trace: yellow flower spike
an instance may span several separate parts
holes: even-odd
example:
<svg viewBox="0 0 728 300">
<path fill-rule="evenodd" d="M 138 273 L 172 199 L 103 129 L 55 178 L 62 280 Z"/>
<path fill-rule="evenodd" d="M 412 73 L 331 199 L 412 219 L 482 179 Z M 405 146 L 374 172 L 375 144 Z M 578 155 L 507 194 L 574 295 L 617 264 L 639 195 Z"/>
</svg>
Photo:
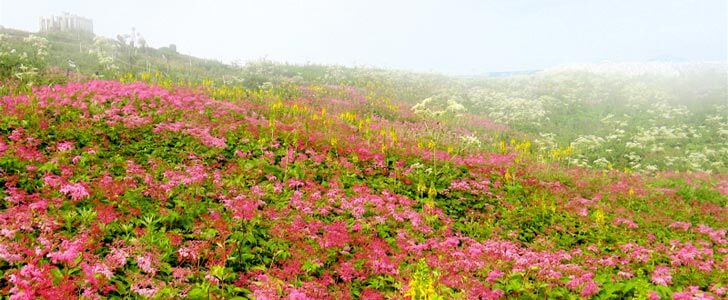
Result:
<svg viewBox="0 0 728 300">
<path fill-rule="evenodd" d="M 593 216 L 597 225 L 602 226 L 604 225 L 605 221 L 605 216 L 604 212 L 600 209 L 598 209 L 594 212 Z"/>
<path fill-rule="evenodd" d="M 352 162 L 354 163 L 358 163 L 359 161 L 359 159 L 357 155 L 355 154 L 353 154 L 351 158 Z"/>
<path fill-rule="evenodd" d="M 434 141 L 430 140 L 429 142 L 428 140 L 428 145 L 427 145 L 429 149 L 433 149 L 435 148 L 435 144 Z"/>
<path fill-rule="evenodd" d="M 530 152 L 531 148 L 532 145 L 530 141 L 525 141 L 522 145 L 521 147 L 522 151 L 527 153 Z"/>
<path fill-rule="evenodd" d="M 510 170 L 506 170 L 506 174 L 505 172 L 504 177 L 506 181 L 507 182 L 511 182 L 513 178 L 511 173 Z"/>
<path fill-rule="evenodd" d="M 437 293 L 438 287 L 437 280 L 440 276 L 436 270 L 431 270 L 424 260 L 421 260 L 418 264 L 408 283 L 408 288 L 404 295 L 410 299 L 415 299 L 419 300 L 422 299 L 429 300 L 442 299 L 444 298 Z"/>
<path fill-rule="evenodd" d="M 628 192 L 628 194 L 631 198 L 632 197 L 635 195 L 635 191 L 634 188 L 630 188 Z"/>
<path fill-rule="evenodd" d="M 422 196 L 426 190 L 426 187 L 423 180 L 420 180 L 416 188 L 417 192 L 418 193 L 421 198 Z"/>
<path fill-rule="evenodd" d="M 447 148 L 447 152 L 448 154 L 452 154 L 454 151 L 454 147 L 452 146 L 448 146 Z"/>
<path fill-rule="evenodd" d="M 428 190 L 428 198 L 433 199 L 437 196 L 438 193 L 436 188 L 433 181 L 433 183 L 431 183 L 430 188 Z"/>
<path fill-rule="evenodd" d="M 331 137 L 330 139 L 330 143 L 332 147 L 336 147 L 336 146 L 338 143 L 338 139 L 334 137 Z"/>
</svg>

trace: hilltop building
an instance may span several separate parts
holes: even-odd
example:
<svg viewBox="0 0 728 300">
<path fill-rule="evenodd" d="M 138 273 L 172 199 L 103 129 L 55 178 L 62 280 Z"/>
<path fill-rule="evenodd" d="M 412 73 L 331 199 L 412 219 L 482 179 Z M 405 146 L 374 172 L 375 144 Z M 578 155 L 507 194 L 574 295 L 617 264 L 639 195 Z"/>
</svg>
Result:
<svg viewBox="0 0 728 300">
<path fill-rule="evenodd" d="M 40 17 L 40 32 L 61 32 L 76 31 L 85 32 L 93 34 L 93 21 L 90 19 L 67 13 L 63 13 L 61 16 Z"/>
</svg>

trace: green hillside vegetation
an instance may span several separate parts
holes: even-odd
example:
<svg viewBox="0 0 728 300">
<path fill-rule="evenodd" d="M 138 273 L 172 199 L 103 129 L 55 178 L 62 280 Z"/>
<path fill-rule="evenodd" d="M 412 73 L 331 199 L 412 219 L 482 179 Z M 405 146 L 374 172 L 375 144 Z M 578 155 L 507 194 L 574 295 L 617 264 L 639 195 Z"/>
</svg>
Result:
<svg viewBox="0 0 728 300">
<path fill-rule="evenodd" d="M 172 47 L 153 48 L 149 47 L 132 47 L 117 40 L 88 34 L 67 32 L 33 33 L 11 29 L 1 29 L 0 33 L 5 36 L 2 47 L 7 50 L 15 49 L 19 52 L 33 53 L 33 47 L 24 40 L 33 35 L 46 39 L 48 43 L 48 55 L 43 65 L 48 66 L 53 66 L 64 72 L 76 72 L 89 76 L 95 76 L 105 78 L 115 78 L 127 73 L 158 72 L 177 80 L 201 80 L 205 78 L 221 78 L 225 76 L 232 76 L 239 73 L 238 68 L 215 60 L 203 59 L 179 53 Z"/>
<path fill-rule="evenodd" d="M 665 70 L 635 74 L 594 72 L 589 70 L 555 70 L 508 76 L 460 77 L 363 67 L 349 67 L 311 64 L 301 65 L 258 60 L 240 66 L 178 54 L 173 47 L 152 48 L 122 40 L 69 33 L 37 35 L 5 28 L 0 46 L 1 76 L 27 85 L 56 83 L 68 80 L 116 79 L 128 82 L 139 80 L 164 85 L 199 85 L 240 89 L 246 95 L 261 90 L 295 91 L 300 86 L 337 86 L 358 88 L 365 92 L 368 99 L 380 99 L 408 107 L 418 116 L 437 119 L 441 122 L 472 123 L 470 129 L 495 128 L 496 132 L 473 142 L 490 149 L 504 148 L 503 144 L 529 142 L 526 150 L 539 159 L 598 169 L 616 169 L 651 173 L 660 170 L 723 172 L 728 168 L 728 74 L 724 64 L 671 64 L 657 65 Z M 462 139 L 473 139 L 471 134 L 463 133 Z"/>
</svg>

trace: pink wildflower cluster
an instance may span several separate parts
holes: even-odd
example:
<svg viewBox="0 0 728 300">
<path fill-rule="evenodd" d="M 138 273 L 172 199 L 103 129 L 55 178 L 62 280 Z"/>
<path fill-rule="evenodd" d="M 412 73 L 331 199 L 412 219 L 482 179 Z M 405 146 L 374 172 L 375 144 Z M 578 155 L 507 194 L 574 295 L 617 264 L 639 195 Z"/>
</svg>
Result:
<svg viewBox="0 0 728 300">
<path fill-rule="evenodd" d="M 203 165 L 194 165 L 188 167 L 183 171 L 179 171 L 169 170 L 164 172 L 164 176 L 168 181 L 160 186 L 165 192 L 169 193 L 172 189 L 180 184 L 187 185 L 195 184 L 203 182 L 208 176 Z"/>
<path fill-rule="evenodd" d="M 346 223 L 342 221 L 338 221 L 331 224 L 329 224 L 323 227 L 323 237 L 320 242 L 321 246 L 325 248 L 338 247 L 342 247 L 346 245 L 350 240 L 350 235 Z"/>
<path fill-rule="evenodd" d="M 468 192 L 474 195 L 485 195 L 492 194 L 489 192 L 490 186 L 490 180 L 486 179 L 480 180 L 481 181 L 462 179 L 457 180 L 453 180 L 450 184 L 449 190 L 454 191 Z"/>
<path fill-rule="evenodd" d="M 253 219 L 256 215 L 259 207 L 266 203 L 260 200 L 247 199 L 249 198 L 241 195 L 231 199 L 225 197 L 221 198 L 223 203 L 227 209 L 233 212 L 233 217 L 237 219 L 242 219 L 249 220 Z"/>
<path fill-rule="evenodd" d="M 567 287 L 573 290 L 581 289 L 580 293 L 582 297 L 590 297 L 596 294 L 599 290 L 597 283 L 593 280 L 594 274 L 589 272 L 588 272 L 578 276 L 573 275 L 569 277 L 569 282 L 567 283 Z"/>
<path fill-rule="evenodd" d="M 688 222 L 684 222 L 679 221 L 675 222 L 674 222 L 669 225 L 669 228 L 674 229 L 678 229 L 683 231 L 687 231 L 692 225 L 692 224 Z"/>
<path fill-rule="evenodd" d="M 163 131 L 167 131 L 176 132 L 187 134 L 200 140 L 201 143 L 209 147 L 224 148 L 226 147 L 226 142 L 224 138 L 219 138 L 214 136 L 210 134 L 209 129 L 203 128 L 194 127 L 190 127 L 187 123 L 183 122 L 176 122 L 174 123 L 164 123 L 156 125 L 154 132 L 159 133 Z"/>
<path fill-rule="evenodd" d="M 671 272 L 669 268 L 665 266 L 657 266 L 652 273 L 651 278 L 651 280 L 654 284 L 666 286 L 672 283 L 672 277 Z"/>
<path fill-rule="evenodd" d="M 624 218 L 615 218 L 613 222 L 616 225 L 622 225 L 627 227 L 628 228 L 632 229 L 636 229 L 639 227 L 637 223 L 636 223 L 632 220 Z"/>
<path fill-rule="evenodd" d="M 74 143 L 69 141 L 66 141 L 58 143 L 57 147 L 58 151 L 63 152 L 69 151 L 73 149 L 74 149 Z"/>
<path fill-rule="evenodd" d="M 46 255 L 55 263 L 62 263 L 70 265 L 74 262 L 85 249 L 85 245 L 87 238 L 82 236 L 75 240 L 64 240 L 61 244 L 58 251 L 51 252 Z"/>
<path fill-rule="evenodd" d="M 704 224 L 700 224 L 693 230 L 696 232 L 708 235 L 712 241 L 718 244 L 727 244 L 728 240 L 726 239 L 726 235 L 727 229 L 723 228 L 724 229 L 714 229 Z"/>
<path fill-rule="evenodd" d="M 81 183 L 75 183 L 73 184 L 66 184 L 60 187 L 60 192 L 70 197 L 75 201 L 78 201 L 90 196 L 85 186 Z"/>
</svg>

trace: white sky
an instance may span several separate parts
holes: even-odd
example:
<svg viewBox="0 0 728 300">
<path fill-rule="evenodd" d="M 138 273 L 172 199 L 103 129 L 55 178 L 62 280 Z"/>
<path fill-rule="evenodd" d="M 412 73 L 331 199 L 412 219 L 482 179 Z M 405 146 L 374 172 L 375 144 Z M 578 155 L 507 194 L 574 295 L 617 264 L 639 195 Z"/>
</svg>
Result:
<svg viewBox="0 0 728 300">
<path fill-rule="evenodd" d="M 373 66 L 454 74 L 481 74 L 489 72 L 539 69 L 569 63 L 644 61 L 659 59 L 673 59 L 691 61 L 726 61 L 728 54 L 728 8 L 725 0 L 611 0 L 473 1 L 315 0 L 220 1 L 151 0 L 101 1 L 69 0 L 65 1 L 0 0 L 0 26 L 38 31 L 38 17 L 67 12 L 92 18 L 96 34 L 110 37 L 129 32 L 132 26 L 141 32 L 150 45 L 158 47 L 174 43 L 180 52 L 229 62 L 236 60 L 245 61 L 265 57 L 274 60 L 295 63 L 318 63 Z"/>
</svg>

